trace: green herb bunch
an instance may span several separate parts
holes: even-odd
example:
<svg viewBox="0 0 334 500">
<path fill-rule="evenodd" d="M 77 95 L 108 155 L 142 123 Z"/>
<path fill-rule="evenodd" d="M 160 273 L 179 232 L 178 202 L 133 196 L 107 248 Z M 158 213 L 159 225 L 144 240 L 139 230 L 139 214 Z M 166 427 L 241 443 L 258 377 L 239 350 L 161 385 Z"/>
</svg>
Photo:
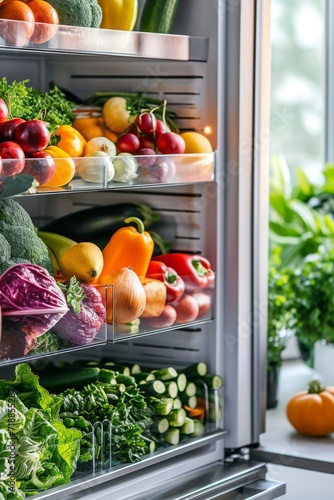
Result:
<svg viewBox="0 0 334 500">
<path fill-rule="evenodd" d="M 48 92 L 42 92 L 42 91 L 27 85 L 30 80 L 14 81 L 10 84 L 4 76 L 0 81 L 0 96 L 6 103 L 9 109 L 11 117 L 19 117 L 25 120 L 38 119 L 43 119 L 48 123 L 48 127 L 51 133 L 59 126 L 65 124 L 71 125 L 74 119 L 73 110 L 76 104 L 68 100 L 63 93 L 54 83 Z"/>
</svg>

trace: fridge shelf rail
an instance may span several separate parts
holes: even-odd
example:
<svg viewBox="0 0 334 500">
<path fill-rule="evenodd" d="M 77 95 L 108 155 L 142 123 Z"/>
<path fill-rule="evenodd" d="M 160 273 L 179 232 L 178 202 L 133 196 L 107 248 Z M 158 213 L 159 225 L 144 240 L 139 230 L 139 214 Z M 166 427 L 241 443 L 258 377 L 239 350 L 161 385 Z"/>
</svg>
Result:
<svg viewBox="0 0 334 500">
<path fill-rule="evenodd" d="M 223 439 L 227 431 L 223 429 L 210 432 L 199 438 L 194 438 L 184 443 L 161 450 L 148 455 L 140 462 L 119 465 L 103 470 L 98 470 L 93 474 L 87 474 L 79 478 L 74 478 L 69 484 L 56 487 L 34 496 L 35 500 L 54 500 L 63 499 L 65 495 L 72 495 L 94 487 L 109 481 L 118 479 L 123 477 L 130 473 L 135 473 L 145 469 L 150 465 L 156 465 L 168 460 L 181 456 L 182 454 L 196 450 L 204 446 L 214 445 L 219 440 Z"/>
<path fill-rule="evenodd" d="M 52 165 L 49 158 L 36 159 L 28 158 L 23 160 L 7 159 L 3 160 L 2 180 L 11 181 L 15 193 L 27 195 L 38 194 L 64 194 L 102 190 L 112 190 L 128 188 L 136 188 L 178 185 L 209 182 L 214 180 L 215 153 L 197 153 L 197 154 L 141 156 L 105 156 L 52 158 Z M 26 183 L 27 179 L 31 181 L 28 189 Z M 16 182 L 18 187 L 14 187 Z"/>
<path fill-rule="evenodd" d="M 180 298 L 174 302 L 166 304 L 159 315 L 149 315 L 146 317 L 141 317 L 127 324 L 116 324 L 108 325 L 108 342 L 114 343 L 161 333 L 178 329 L 183 329 L 194 328 L 201 324 L 211 322 L 214 318 L 214 312 L 213 308 L 214 300 L 214 288 L 205 288 L 193 293 L 183 293 Z M 201 303 L 201 308 L 198 304 L 198 310 L 196 308 L 199 300 Z M 185 302 L 179 302 L 185 297 Z"/>
<path fill-rule="evenodd" d="M 144 58 L 187 61 L 206 61 L 208 52 L 208 39 L 200 37 L 192 37 L 184 35 L 172 35 L 132 31 L 89 28 L 63 25 L 53 26 L 43 23 L 35 23 L 36 27 L 44 36 L 44 42 L 41 38 L 35 37 L 29 38 L 30 28 L 31 23 L 23 21 L 1 20 L 0 25 L 0 48 L 47 53 L 73 54 L 110 55 Z"/>
</svg>

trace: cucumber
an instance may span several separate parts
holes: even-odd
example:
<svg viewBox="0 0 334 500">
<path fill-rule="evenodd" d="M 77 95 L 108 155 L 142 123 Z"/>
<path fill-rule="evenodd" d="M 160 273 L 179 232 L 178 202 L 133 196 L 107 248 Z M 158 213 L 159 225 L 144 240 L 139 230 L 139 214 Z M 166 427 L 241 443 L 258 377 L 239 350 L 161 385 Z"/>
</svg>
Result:
<svg viewBox="0 0 334 500">
<path fill-rule="evenodd" d="M 39 375 L 40 384 L 45 388 L 51 392 L 60 392 L 68 388 L 80 389 L 89 384 L 97 382 L 99 378 L 100 369 L 96 367 L 85 367 L 81 368 L 56 369 L 48 369 L 47 373 L 41 372 Z"/>
<path fill-rule="evenodd" d="M 177 428 L 173 428 L 168 430 L 167 431 L 167 432 L 163 434 L 162 435 L 162 439 L 167 443 L 172 445 L 176 445 L 179 444 L 180 436 L 180 430 Z"/>
<path fill-rule="evenodd" d="M 175 19 L 179 3 L 179 0 L 146 0 L 141 16 L 139 27 L 139 31 L 146 32 L 163 33 L 167 34 L 170 33 Z"/>
<path fill-rule="evenodd" d="M 165 382 L 166 392 L 166 397 L 170 397 L 174 399 L 177 397 L 178 393 L 178 389 L 177 385 L 175 381 L 167 381 L 169 382 Z"/>
<path fill-rule="evenodd" d="M 167 418 L 168 418 L 169 424 L 172 427 L 182 427 L 182 426 L 185 422 L 186 415 L 186 411 L 182 408 L 180 409 L 172 409 Z"/>
<path fill-rule="evenodd" d="M 177 371 L 172 367 L 167 367 L 169 368 L 165 368 L 158 370 L 154 370 L 153 372 L 157 380 L 158 379 L 164 381 L 168 380 L 172 380 L 176 378 L 178 375 Z"/>
<path fill-rule="evenodd" d="M 151 432 L 153 433 L 157 433 L 161 434 L 167 431 L 169 427 L 169 422 L 167 418 L 162 418 L 160 419 L 159 419 L 154 422 L 153 423 L 150 429 Z"/>
<path fill-rule="evenodd" d="M 200 362 L 187 366 L 183 371 L 189 379 L 192 379 L 205 376 L 207 373 L 207 366 L 204 362 Z"/>
<path fill-rule="evenodd" d="M 188 417 L 185 417 L 184 423 L 181 427 L 180 432 L 187 435 L 192 434 L 195 432 L 195 427 L 194 420 Z"/>
<path fill-rule="evenodd" d="M 162 395 L 166 390 L 165 384 L 162 381 L 158 380 L 154 380 L 152 381 L 146 382 L 142 384 L 139 384 L 139 387 L 142 391 L 148 395 L 157 396 Z"/>
</svg>

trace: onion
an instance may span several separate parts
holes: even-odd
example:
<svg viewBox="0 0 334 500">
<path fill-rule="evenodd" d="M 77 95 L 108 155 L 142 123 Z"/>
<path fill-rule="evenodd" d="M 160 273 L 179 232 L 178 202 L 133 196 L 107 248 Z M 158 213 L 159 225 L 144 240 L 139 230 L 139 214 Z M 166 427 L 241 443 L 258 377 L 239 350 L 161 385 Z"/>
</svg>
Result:
<svg viewBox="0 0 334 500">
<path fill-rule="evenodd" d="M 108 322 L 114 322 L 114 324 L 121 324 L 128 323 L 138 318 L 144 310 L 146 305 L 146 295 L 140 279 L 131 267 L 123 267 L 117 269 L 106 275 L 99 282 L 99 284 L 108 284 L 113 285 L 113 308 L 108 307 L 107 318 Z M 114 317 L 112 317 L 112 308 L 114 312 Z"/>
<path fill-rule="evenodd" d="M 84 152 L 85 156 L 92 153 L 99 151 L 106 153 L 110 156 L 116 156 L 117 153 L 116 146 L 111 140 L 105 137 L 95 137 L 87 141 Z"/>
</svg>

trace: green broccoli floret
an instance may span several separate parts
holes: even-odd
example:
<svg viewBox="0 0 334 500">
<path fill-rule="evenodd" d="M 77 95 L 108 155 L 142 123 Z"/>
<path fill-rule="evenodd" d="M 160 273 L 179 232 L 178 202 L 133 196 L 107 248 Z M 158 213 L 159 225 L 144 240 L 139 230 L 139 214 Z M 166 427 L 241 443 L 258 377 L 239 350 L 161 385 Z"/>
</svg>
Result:
<svg viewBox="0 0 334 500">
<path fill-rule="evenodd" d="M 1 233 L 0 236 L 0 264 L 1 264 L 9 260 L 11 256 L 11 249 L 10 245 L 6 239 Z"/>
<path fill-rule="evenodd" d="M 17 202 L 9 198 L 7 199 L 0 200 L 0 221 L 3 221 L 9 224 L 14 224 L 19 226 L 23 226 L 32 230 L 34 230 L 34 225 L 30 216 L 22 206 Z"/>
<path fill-rule="evenodd" d="M 39 265 L 47 269 L 53 275 L 53 267 L 48 253 L 48 249 L 44 242 L 36 234 L 35 230 L 26 227 L 5 223 L 7 222 L 0 221 L 0 232 L 8 242 L 11 248 L 11 259 L 17 259 L 15 258 L 25 259 L 31 263 Z"/>
<path fill-rule="evenodd" d="M 100 5 L 97 0 L 88 0 L 90 4 L 92 15 L 92 19 L 91 26 L 89 27 L 95 28 L 99 28 L 101 24 L 102 20 L 102 9 Z"/>
<path fill-rule="evenodd" d="M 50 4 L 55 8 L 58 14 L 60 24 L 73 26 L 88 27 L 93 27 L 97 28 L 100 26 L 102 18 L 102 10 L 98 3 L 98 0 L 50 0 Z"/>
<path fill-rule="evenodd" d="M 27 260 L 19 258 L 11 258 L 4 262 L 1 262 L 0 265 L 0 274 L 1 274 L 7 269 L 17 264 L 30 264 L 32 263 Z"/>
</svg>

